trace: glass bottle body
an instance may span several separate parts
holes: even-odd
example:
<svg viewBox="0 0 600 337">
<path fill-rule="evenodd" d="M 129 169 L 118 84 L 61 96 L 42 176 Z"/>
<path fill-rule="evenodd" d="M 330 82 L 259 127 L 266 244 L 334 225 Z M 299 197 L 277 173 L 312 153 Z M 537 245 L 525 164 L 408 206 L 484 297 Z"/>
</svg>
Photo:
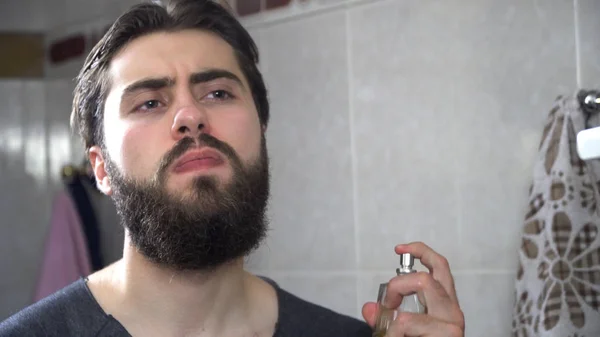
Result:
<svg viewBox="0 0 600 337">
<path fill-rule="evenodd" d="M 411 294 L 404 296 L 400 305 L 396 308 L 389 308 L 385 303 L 387 291 L 388 283 L 380 283 L 377 301 L 378 305 L 378 314 L 375 325 L 374 331 L 371 337 L 384 337 L 386 334 L 390 326 L 399 313 L 403 312 L 420 313 L 425 313 L 425 306 L 420 302 L 416 293 Z M 400 268 L 396 270 L 398 276 L 416 272 L 416 271 L 411 268 Z"/>
</svg>

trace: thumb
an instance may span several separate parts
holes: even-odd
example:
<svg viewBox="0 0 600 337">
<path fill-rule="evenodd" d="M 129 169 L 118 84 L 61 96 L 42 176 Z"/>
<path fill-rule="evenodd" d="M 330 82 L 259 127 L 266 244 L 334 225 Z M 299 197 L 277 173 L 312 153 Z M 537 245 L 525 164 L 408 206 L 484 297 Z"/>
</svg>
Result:
<svg viewBox="0 0 600 337">
<path fill-rule="evenodd" d="M 374 327 L 376 322 L 377 315 L 378 309 L 378 304 L 373 302 L 368 302 L 363 305 L 362 309 L 362 313 L 363 317 L 369 326 Z"/>
</svg>

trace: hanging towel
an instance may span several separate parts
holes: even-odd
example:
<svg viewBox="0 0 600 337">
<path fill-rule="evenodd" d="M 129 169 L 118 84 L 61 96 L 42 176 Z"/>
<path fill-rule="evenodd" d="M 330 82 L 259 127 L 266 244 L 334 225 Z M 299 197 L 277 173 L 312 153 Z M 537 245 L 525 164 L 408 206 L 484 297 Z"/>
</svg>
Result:
<svg viewBox="0 0 600 337">
<path fill-rule="evenodd" d="M 46 241 L 40 275 L 36 286 L 34 297 L 35 302 L 61 289 L 82 277 L 88 276 L 92 270 L 90 259 L 80 219 L 71 197 L 66 191 L 61 191 L 54 200 L 51 221 Z"/>
<path fill-rule="evenodd" d="M 550 112 L 543 133 L 533 173 L 533 182 L 530 189 L 529 208 L 524 221 L 516 282 L 512 335 L 516 337 L 541 336 L 566 337 L 585 337 L 600 336 L 600 239 L 598 234 L 600 229 L 599 190 L 600 164 L 596 161 L 583 162 L 576 152 L 576 134 L 584 129 L 585 117 L 575 96 L 559 97 Z"/>
<path fill-rule="evenodd" d="M 91 264 L 92 271 L 97 271 L 104 268 L 100 242 L 100 232 L 95 210 L 91 202 L 91 197 L 88 190 L 84 186 L 85 182 L 83 181 L 91 179 L 89 177 L 77 174 L 73 176 L 69 179 L 65 179 L 65 188 L 69 191 L 80 219 L 85 236 L 87 245 L 86 245 Z"/>
</svg>

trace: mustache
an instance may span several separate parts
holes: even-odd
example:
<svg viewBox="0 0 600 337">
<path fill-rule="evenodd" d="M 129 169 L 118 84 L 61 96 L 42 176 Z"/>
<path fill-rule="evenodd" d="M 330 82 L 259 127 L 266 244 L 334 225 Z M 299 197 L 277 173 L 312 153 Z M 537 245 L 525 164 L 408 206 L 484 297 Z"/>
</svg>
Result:
<svg viewBox="0 0 600 337">
<path fill-rule="evenodd" d="M 175 161 L 189 150 L 193 148 L 209 147 L 223 154 L 236 166 L 241 166 L 241 162 L 234 149 L 228 144 L 206 133 L 201 133 L 197 139 L 190 137 L 185 137 L 178 141 L 173 148 L 164 155 L 159 164 L 156 177 L 158 182 L 163 182 L 166 176 L 168 169 Z"/>
</svg>

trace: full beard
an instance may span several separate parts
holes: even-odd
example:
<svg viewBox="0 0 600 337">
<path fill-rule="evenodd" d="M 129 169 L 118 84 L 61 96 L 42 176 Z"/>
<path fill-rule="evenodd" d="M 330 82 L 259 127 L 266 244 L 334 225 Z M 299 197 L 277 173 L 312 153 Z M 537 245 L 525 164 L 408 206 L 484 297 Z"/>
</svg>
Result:
<svg viewBox="0 0 600 337">
<path fill-rule="evenodd" d="M 269 178 L 268 157 L 265 140 L 263 135 L 259 158 L 249 165 L 244 166 L 234 150 L 228 145 L 209 135 L 203 134 L 199 137 L 200 144 L 216 149 L 226 156 L 232 168 L 231 182 L 220 184 L 217 178 L 212 176 L 200 176 L 193 179 L 190 194 L 173 195 L 166 190 L 167 168 L 182 154 L 195 145 L 196 141 L 190 138 L 184 138 L 163 159 L 155 177 L 147 182 L 136 181 L 124 176 L 109 158 L 105 158 L 106 168 L 113 190 L 113 199 L 123 225 L 127 230 L 132 243 L 140 253 L 153 263 L 176 270 L 209 270 L 247 255 L 258 247 L 266 235 L 268 225 L 265 214 L 269 197 Z"/>
</svg>

